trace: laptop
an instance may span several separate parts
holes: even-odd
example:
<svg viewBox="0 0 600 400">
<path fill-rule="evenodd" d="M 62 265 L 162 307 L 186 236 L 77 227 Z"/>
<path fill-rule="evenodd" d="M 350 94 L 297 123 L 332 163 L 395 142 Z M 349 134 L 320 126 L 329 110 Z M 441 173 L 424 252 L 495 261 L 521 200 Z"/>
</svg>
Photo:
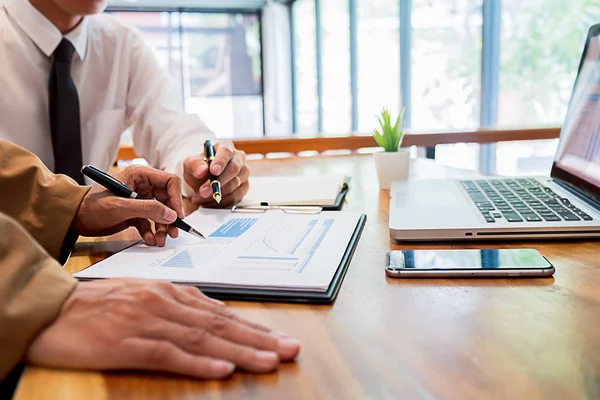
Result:
<svg viewBox="0 0 600 400">
<path fill-rule="evenodd" d="M 549 177 L 488 178 L 468 180 L 414 180 L 393 182 L 390 193 L 391 197 L 389 221 L 390 234 L 393 239 L 409 241 L 496 239 L 600 238 L 600 23 L 590 28 L 561 133 L 558 147 Z"/>
</svg>

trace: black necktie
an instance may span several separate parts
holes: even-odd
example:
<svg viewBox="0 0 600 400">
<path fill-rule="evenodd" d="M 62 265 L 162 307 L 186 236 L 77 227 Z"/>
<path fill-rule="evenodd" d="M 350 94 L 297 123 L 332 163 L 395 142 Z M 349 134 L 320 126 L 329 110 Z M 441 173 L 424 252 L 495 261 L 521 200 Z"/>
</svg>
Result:
<svg viewBox="0 0 600 400">
<path fill-rule="evenodd" d="M 82 158 L 79 102 L 77 90 L 71 75 L 71 63 L 74 52 L 74 46 L 67 40 L 63 38 L 53 54 L 53 59 L 49 82 L 49 110 L 51 134 L 55 165 L 54 172 L 58 174 L 66 174 L 81 184 L 85 183 L 81 171 L 82 163 Z"/>
<path fill-rule="evenodd" d="M 53 54 L 53 59 L 49 82 L 49 110 L 52 144 L 55 163 L 54 173 L 65 174 L 72 178 L 80 184 L 84 183 L 83 175 L 80 171 L 82 162 L 79 101 L 77 90 L 71 75 L 71 63 L 74 52 L 74 46 L 67 40 L 63 38 Z M 62 264 L 66 263 L 72 249 L 79 237 L 76 233 L 69 231 L 65 237 L 60 252 L 59 260 Z"/>
</svg>

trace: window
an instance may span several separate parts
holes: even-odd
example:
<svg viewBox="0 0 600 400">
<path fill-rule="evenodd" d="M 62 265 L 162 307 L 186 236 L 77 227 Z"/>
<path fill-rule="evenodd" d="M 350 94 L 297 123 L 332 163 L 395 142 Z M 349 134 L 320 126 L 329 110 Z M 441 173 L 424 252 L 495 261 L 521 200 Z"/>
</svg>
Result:
<svg viewBox="0 0 600 400">
<path fill-rule="evenodd" d="M 558 143 L 558 138 L 551 140 L 524 141 L 512 142 L 501 142 L 497 144 L 496 155 L 497 153 L 497 163 L 496 172 L 501 175 L 549 175 L 553 161 L 554 155 L 557 149 Z"/>
<path fill-rule="evenodd" d="M 160 65 L 168 70 L 178 85 L 181 86 L 181 77 L 182 75 L 180 65 L 181 61 L 181 57 L 179 37 L 173 31 L 177 23 L 173 14 L 168 12 L 117 12 L 112 14 L 115 18 L 128 25 L 134 26 L 140 30 L 143 34 L 147 44 L 151 47 L 155 54 Z"/>
<path fill-rule="evenodd" d="M 169 70 L 175 82 L 181 89 L 182 98 L 187 112 L 197 114 L 218 137 L 257 137 L 263 135 L 262 69 L 261 60 L 260 19 L 256 13 L 151 12 L 134 12 L 127 11 L 113 13 L 116 18 L 126 23 L 136 26 L 142 33 L 155 53 L 161 65 Z"/>
<path fill-rule="evenodd" d="M 589 27 L 600 19 L 600 3 L 595 0 L 573 0 L 569 1 L 557 0 L 502 0 L 498 125 L 511 126 L 529 126 L 555 124 L 562 124 L 564 118 L 586 37 Z"/>
<path fill-rule="evenodd" d="M 475 129 L 479 126 L 480 116 L 481 79 L 482 17 L 482 0 L 462 0 L 444 1 L 414 0 L 411 19 L 412 31 L 412 74 L 411 78 L 412 90 L 411 106 L 412 112 L 412 128 L 426 131 L 441 130 Z M 477 169 L 479 162 L 479 144 L 459 144 L 436 146 L 436 161 L 442 164 L 460 168 Z"/>
<path fill-rule="evenodd" d="M 477 129 L 482 123 L 506 127 L 562 124 L 586 31 L 590 25 L 600 20 L 600 2 L 595 0 L 297 0 L 292 2 L 274 2 L 279 7 L 291 3 L 289 52 L 285 49 L 276 54 L 267 49 L 269 56 L 292 59 L 294 133 L 306 136 L 321 134 L 345 134 L 355 129 L 367 135 L 376 124 L 376 116 L 384 106 L 395 112 L 407 107 L 411 130 L 426 131 Z M 141 28 L 164 68 L 168 68 L 179 87 L 187 110 L 198 115 L 221 137 L 255 137 L 264 135 L 263 119 L 261 19 L 259 12 L 185 12 L 173 9 L 163 12 L 119 12 L 115 16 Z M 494 147 L 465 144 L 437 146 L 436 159 L 444 164 L 472 168 L 478 165 L 487 173 L 546 173 L 557 141 L 529 142 L 501 143 Z"/>
<path fill-rule="evenodd" d="M 596 0 L 334 0 L 297 0 L 293 6 L 294 27 L 303 30 L 302 38 L 296 33 L 296 90 L 299 96 L 296 112 L 298 131 L 308 135 L 334 128 L 339 133 L 350 132 L 349 124 L 357 122 L 358 131 L 366 135 L 377 122 L 374 116 L 384 105 L 395 111 L 402 106 L 409 109 L 412 130 L 427 131 L 477 129 L 482 123 L 507 127 L 541 125 L 559 125 L 563 120 L 587 29 L 600 20 L 600 3 Z M 471 168 L 479 165 L 485 172 L 511 174 L 548 172 L 557 140 L 530 142 L 500 143 L 494 147 L 465 144 L 436 146 L 436 160 L 448 165 Z M 349 46 L 355 36 L 357 46 Z"/>
<path fill-rule="evenodd" d="M 296 105 L 295 110 L 296 132 L 311 134 L 318 132 L 318 113 L 317 72 L 316 49 L 316 33 L 315 4 L 314 0 L 299 0 L 293 4 L 293 38 L 295 57 L 295 65 L 293 65 L 295 76 L 295 89 Z"/>
<path fill-rule="evenodd" d="M 399 50 L 400 46 L 399 23 L 399 0 L 357 0 L 357 16 L 358 88 L 358 132 L 370 132 L 376 124 L 376 116 L 384 106 L 395 112 L 399 112 L 401 99 L 400 88 L 400 59 Z"/>
<path fill-rule="evenodd" d="M 220 14 L 182 13 L 182 19 L 184 52 L 184 88 L 186 111 L 199 115 L 206 124 L 221 137 L 257 137 L 263 135 L 263 125 L 261 59 L 260 26 L 258 17 L 254 15 L 232 14 Z"/>
<path fill-rule="evenodd" d="M 565 116 L 587 31 L 592 24 L 597 23 L 600 17 L 600 3 L 593 0 L 575 0 L 567 2 L 560 0 L 502 0 L 498 126 L 509 126 L 561 125 Z M 496 146 L 497 173 L 505 175 L 536 174 L 549 174 L 559 140 L 542 140 L 538 141 L 500 142 Z"/>
<path fill-rule="evenodd" d="M 351 129 L 351 104 L 350 81 L 349 25 L 348 0 L 320 0 L 322 47 L 322 58 L 323 90 L 322 96 L 323 110 L 323 132 L 330 134 L 348 133 Z"/>
<path fill-rule="evenodd" d="M 481 0 L 459 0 L 447 1 L 413 0 L 412 21 L 413 38 L 412 51 L 412 127 L 427 130 L 476 128 L 479 124 L 480 112 L 482 23 Z"/>
</svg>

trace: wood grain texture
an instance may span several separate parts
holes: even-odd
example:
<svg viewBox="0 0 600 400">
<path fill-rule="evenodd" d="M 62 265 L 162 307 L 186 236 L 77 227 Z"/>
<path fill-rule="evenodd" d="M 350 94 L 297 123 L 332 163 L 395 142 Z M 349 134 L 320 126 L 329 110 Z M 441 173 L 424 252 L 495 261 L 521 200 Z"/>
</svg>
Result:
<svg viewBox="0 0 600 400">
<path fill-rule="evenodd" d="M 368 215 L 368 221 L 336 302 L 330 306 L 296 305 L 228 302 L 232 309 L 243 316 L 294 335 L 301 340 L 303 347 L 297 362 L 283 365 L 277 374 L 259 375 L 237 372 L 231 379 L 221 382 L 204 382 L 166 375 L 122 372 L 93 373 L 27 368 L 15 399 L 168 399 L 418 399 L 600 399 L 600 241 L 567 241 L 518 243 L 406 244 L 389 242 L 388 223 L 389 191 L 378 191 L 372 157 L 368 156 L 340 156 L 253 162 L 252 167 L 254 175 L 348 173 L 354 177 L 344 210 L 362 211 Z M 540 250 L 557 268 L 552 279 L 436 280 L 403 280 L 386 278 L 383 267 L 385 250 L 406 248 L 451 248 L 456 247 L 532 247 Z M 130 244 L 135 235 L 128 232 L 118 236 L 81 244 L 69 263 L 68 270 L 74 272 Z M 413 177 L 465 177 L 464 172 L 442 167 L 419 159 L 413 166 Z"/>
<path fill-rule="evenodd" d="M 296 153 L 304 151 L 351 150 L 374 147 L 378 147 L 372 136 L 357 135 L 353 134 L 344 136 L 330 137 L 263 138 L 253 139 L 234 139 L 235 147 L 249 154 L 289 153 Z M 438 132 L 432 133 L 406 133 L 402 146 L 407 147 L 411 146 L 430 147 L 441 144 L 449 144 L 462 142 L 483 143 L 491 143 L 507 141 L 534 140 L 559 138 L 560 128 L 554 127 L 550 128 L 520 129 L 485 129 L 469 131 Z M 132 146 L 121 146 L 117 156 L 117 160 L 128 160 L 138 158 Z"/>
</svg>

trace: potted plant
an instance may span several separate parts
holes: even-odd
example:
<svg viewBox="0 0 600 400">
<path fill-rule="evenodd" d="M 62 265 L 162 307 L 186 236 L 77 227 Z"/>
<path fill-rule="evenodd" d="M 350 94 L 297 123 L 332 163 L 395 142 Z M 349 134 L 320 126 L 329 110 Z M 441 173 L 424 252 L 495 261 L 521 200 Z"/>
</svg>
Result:
<svg viewBox="0 0 600 400">
<path fill-rule="evenodd" d="M 404 109 L 402 109 L 396 118 L 394 124 L 392 124 L 392 118 L 388 109 L 384 108 L 378 117 L 379 123 L 379 129 L 374 129 L 373 134 L 374 138 L 379 146 L 383 148 L 383 152 L 378 152 L 374 154 L 380 189 L 389 189 L 392 181 L 397 180 L 407 180 L 410 163 L 410 150 L 400 148 L 404 134 L 404 123 L 403 119 Z"/>
</svg>

